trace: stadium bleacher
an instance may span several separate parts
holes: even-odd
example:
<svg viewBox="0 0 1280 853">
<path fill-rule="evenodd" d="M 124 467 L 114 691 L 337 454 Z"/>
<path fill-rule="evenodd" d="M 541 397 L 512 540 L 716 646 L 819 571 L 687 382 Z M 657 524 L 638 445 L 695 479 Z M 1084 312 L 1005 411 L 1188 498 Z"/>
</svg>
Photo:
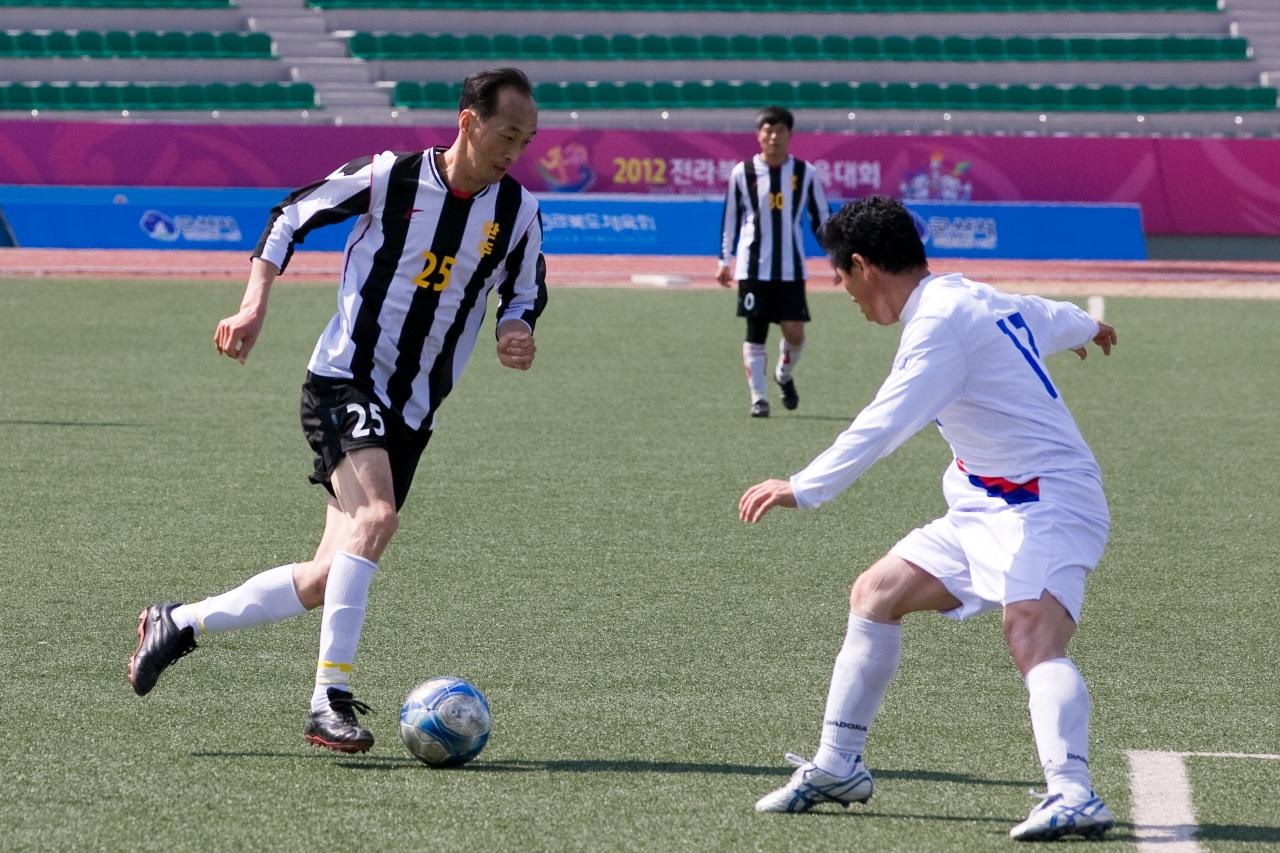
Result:
<svg viewBox="0 0 1280 853">
<path fill-rule="evenodd" d="M 519 64 L 536 82 L 544 123 L 731 129 L 749 124 L 747 113 L 767 100 L 809 111 L 807 126 L 817 129 L 940 132 L 1130 132 L 1280 134 L 1280 112 L 1273 82 L 1256 52 L 1225 0 L 433 0 L 311 0 L 297 7 L 268 0 L 44 0 L 37 2 L 0 1 L 8 28 L 0 32 L 0 112 L 164 111 L 166 115 L 243 110 L 279 121 L 433 121 L 456 106 L 458 80 L 472 70 L 497 64 Z"/>
</svg>

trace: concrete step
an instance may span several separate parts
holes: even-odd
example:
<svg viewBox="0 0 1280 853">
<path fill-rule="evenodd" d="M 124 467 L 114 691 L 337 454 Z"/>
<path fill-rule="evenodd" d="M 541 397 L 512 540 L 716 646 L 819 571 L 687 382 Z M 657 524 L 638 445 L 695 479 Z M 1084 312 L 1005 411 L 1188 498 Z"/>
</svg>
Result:
<svg viewBox="0 0 1280 853">
<path fill-rule="evenodd" d="M 292 78 L 296 80 L 314 83 L 352 83 L 370 86 L 371 79 L 368 67 L 364 63 L 354 62 L 349 59 L 300 58 L 290 61 Z"/>
<path fill-rule="evenodd" d="M 380 108 L 384 113 L 390 109 L 390 100 L 385 91 L 368 87 L 358 88 L 336 87 L 322 84 L 316 87 L 318 100 L 327 108 L 332 109 L 350 107 L 359 107 Z"/>
<path fill-rule="evenodd" d="M 310 11 L 293 14 L 288 13 L 254 14 L 247 17 L 249 30 L 273 33 L 309 33 L 318 35 L 327 33 L 327 27 L 323 16 Z"/>
<path fill-rule="evenodd" d="M 286 61 L 292 58 L 301 58 L 312 57 L 328 59 L 336 59 L 349 58 L 346 43 L 329 39 L 320 39 L 311 35 L 287 35 L 275 36 L 276 52 L 277 56 Z"/>
</svg>

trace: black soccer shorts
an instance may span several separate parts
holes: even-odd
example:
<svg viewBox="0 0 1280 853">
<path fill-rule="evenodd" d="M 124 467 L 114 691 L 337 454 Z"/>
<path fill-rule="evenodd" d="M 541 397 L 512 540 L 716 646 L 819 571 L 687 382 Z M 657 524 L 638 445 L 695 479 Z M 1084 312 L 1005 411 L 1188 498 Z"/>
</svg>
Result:
<svg viewBox="0 0 1280 853">
<path fill-rule="evenodd" d="M 412 430 L 405 425 L 399 414 L 383 405 L 366 387 L 351 380 L 324 377 L 308 372 L 301 394 L 301 424 L 305 436 L 315 454 L 314 469 L 308 479 L 335 494 L 330 479 L 341 458 L 354 449 L 379 446 L 387 451 L 392 472 L 396 509 L 402 508 L 419 461 L 431 437 L 431 429 Z"/>
<path fill-rule="evenodd" d="M 805 292 L 804 280 L 786 281 L 764 281 L 744 279 L 738 281 L 737 316 L 768 322 L 793 321 L 809 322 L 810 318 Z"/>
</svg>

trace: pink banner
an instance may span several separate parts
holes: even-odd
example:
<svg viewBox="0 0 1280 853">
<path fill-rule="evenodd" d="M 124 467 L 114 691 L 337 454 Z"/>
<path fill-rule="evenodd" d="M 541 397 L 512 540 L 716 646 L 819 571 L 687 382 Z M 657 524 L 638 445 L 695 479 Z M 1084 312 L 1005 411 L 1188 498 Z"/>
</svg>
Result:
<svg viewBox="0 0 1280 853">
<path fill-rule="evenodd" d="M 1124 202 L 1141 204 L 1147 234 L 1280 235 L 1280 140 L 1209 139 L 867 136 L 797 133 L 793 152 L 816 165 L 830 198 L 849 198 L 878 193 L 920 200 Z M 314 181 L 350 159 L 384 150 L 411 150 L 452 141 L 453 128 L 206 125 L 0 121 L 0 184 L 295 187 Z M 685 194 L 721 194 L 733 164 L 757 150 L 752 134 L 644 131 L 543 129 L 514 173 L 532 191 Z"/>
</svg>

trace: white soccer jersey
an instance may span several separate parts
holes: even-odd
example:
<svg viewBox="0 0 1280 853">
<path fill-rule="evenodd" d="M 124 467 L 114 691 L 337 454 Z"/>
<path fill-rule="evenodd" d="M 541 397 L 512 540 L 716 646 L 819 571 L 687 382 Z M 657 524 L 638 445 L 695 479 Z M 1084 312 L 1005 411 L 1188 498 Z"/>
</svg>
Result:
<svg viewBox="0 0 1280 853">
<path fill-rule="evenodd" d="M 382 403 L 400 414 L 410 429 L 433 425 L 436 410 L 457 381 L 474 346 L 484 316 L 488 292 L 498 286 L 497 322 L 519 318 L 532 329 L 546 302 L 545 269 L 541 254 L 542 232 L 537 200 L 509 176 L 468 198 L 451 192 L 437 169 L 434 148 L 423 152 L 381 154 L 351 162 L 322 181 L 296 191 L 275 208 L 254 254 L 284 270 L 295 246 L 313 228 L 358 216 L 347 242 L 337 310 L 315 347 L 308 369 L 317 375 L 355 380 L 369 387 Z"/>
<path fill-rule="evenodd" d="M 802 225 L 806 213 L 816 235 L 829 216 L 827 203 L 814 169 L 806 162 L 791 156 L 779 167 L 770 167 L 759 154 L 749 160 L 737 164 L 732 171 L 726 196 L 722 221 L 721 261 L 727 266 L 732 265 L 736 280 L 792 281 L 805 279 L 803 232 Z"/>
<path fill-rule="evenodd" d="M 934 420 L 968 475 L 1020 484 L 1040 476 L 1071 474 L 1101 485 L 1097 463 L 1050 377 L 1044 360 L 1049 354 L 1084 345 L 1100 330 L 1096 322 L 1077 306 L 1033 296 L 1008 294 L 954 274 L 925 278 L 912 293 L 901 314 L 902 334 L 891 372 L 872 401 L 826 451 L 790 479 L 799 507 L 813 508 L 835 497 L 878 460 L 889 454 L 930 421 Z"/>
</svg>

